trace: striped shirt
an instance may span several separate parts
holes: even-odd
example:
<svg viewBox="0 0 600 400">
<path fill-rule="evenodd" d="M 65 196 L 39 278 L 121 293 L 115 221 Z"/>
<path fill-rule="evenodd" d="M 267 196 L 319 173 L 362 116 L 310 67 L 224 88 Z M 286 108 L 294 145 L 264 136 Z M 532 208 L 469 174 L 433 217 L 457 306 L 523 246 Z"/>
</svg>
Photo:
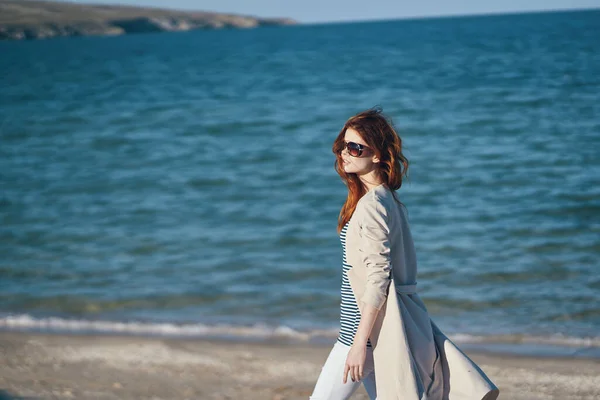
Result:
<svg viewBox="0 0 600 400">
<path fill-rule="evenodd" d="M 346 233 L 348 226 L 348 221 L 344 226 L 340 233 L 340 239 L 343 251 L 342 276 L 341 293 L 340 316 L 340 331 L 338 341 L 348 346 L 352 346 L 354 338 L 356 334 L 357 328 L 360 322 L 360 312 L 348 279 L 347 272 L 351 267 L 347 262 L 346 257 Z M 368 340 L 367 347 L 371 347 L 370 339 Z"/>
</svg>

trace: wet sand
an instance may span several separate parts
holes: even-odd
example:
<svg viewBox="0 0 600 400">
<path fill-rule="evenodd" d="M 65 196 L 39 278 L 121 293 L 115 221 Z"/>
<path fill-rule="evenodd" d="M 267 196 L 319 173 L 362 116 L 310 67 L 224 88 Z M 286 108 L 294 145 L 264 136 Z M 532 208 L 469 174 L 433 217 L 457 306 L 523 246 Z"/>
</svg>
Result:
<svg viewBox="0 0 600 400">
<path fill-rule="evenodd" d="M 185 339 L 150 338 L 127 336 L 101 336 L 63 335 L 4 332 L 0 335 L 0 399 L 238 399 L 259 400 L 308 399 L 330 347 L 305 344 L 268 344 Z M 531 400 L 540 399 L 600 399 L 600 360 L 519 356 L 467 351 L 468 355 L 476 361 L 501 390 L 500 399 Z M 352 399 L 369 399 L 362 387 Z"/>
</svg>

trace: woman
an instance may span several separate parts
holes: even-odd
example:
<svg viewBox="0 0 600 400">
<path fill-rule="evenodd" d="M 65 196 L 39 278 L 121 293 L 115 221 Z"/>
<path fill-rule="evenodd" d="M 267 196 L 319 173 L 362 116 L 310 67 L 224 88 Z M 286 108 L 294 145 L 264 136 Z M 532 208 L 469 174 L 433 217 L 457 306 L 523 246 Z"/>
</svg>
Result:
<svg viewBox="0 0 600 400">
<path fill-rule="evenodd" d="M 350 117 L 334 142 L 332 150 L 336 156 L 335 168 L 348 188 L 348 196 L 338 218 L 338 227 L 344 255 L 341 292 L 340 333 L 322 369 L 310 399 L 315 400 L 347 400 L 363 382 L 370 399 L 437 400 L 492 400 L 497 398 L 499 391 L 479 368 L 446 337 L 430 319 L 425 306 L 416 291 L 416 256 L 405 209 L 396 196 L 395 190 L 400 188 L 408 168 L 408 162 L 402 153 L 402 143 L 390 121 L 377 109 L 371 109 Z"/>
</svg>

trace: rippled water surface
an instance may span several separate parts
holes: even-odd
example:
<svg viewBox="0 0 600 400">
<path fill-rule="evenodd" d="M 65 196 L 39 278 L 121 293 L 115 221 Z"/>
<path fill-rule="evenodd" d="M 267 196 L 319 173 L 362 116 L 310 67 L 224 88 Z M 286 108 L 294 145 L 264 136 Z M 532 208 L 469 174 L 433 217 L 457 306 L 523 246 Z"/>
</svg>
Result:
<svg viewBox="0 0 600 400">
<path fill-rule="evenodd" d="M 599 11 L 287 27 L 0 43 L 0 328 L 65 327 L 69 329 L 258 336 L 265 334 L 333 336 L 338 325 L 341 248 L 335 222 L 347 191 L 333 169 L 332 143 L 345 120 L 355 112 L 379 104 L 395 120 L 411 163 L 409 180 L 398 193 L 408 209 L 418 255 L 420 292 L 433 317 L 448 333 L 494 341 L 563 340 L 582 346 L 600 346 L 600 42 L 598 38 Z"/>
</svg>

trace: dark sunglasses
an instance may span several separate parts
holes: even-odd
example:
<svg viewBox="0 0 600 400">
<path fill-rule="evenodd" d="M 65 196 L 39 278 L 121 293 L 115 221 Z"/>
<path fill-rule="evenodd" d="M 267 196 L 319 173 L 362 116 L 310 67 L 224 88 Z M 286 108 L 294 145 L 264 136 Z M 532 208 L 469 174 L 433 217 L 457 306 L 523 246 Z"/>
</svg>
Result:
<svg viewBox="0 0 600 400">
<path fill-rule="evenodd" d="M 351 142 L 344 142 L 344 147 L 341 149 L 347 149 L 349 154 L 350 155 L 354 157 L 360 157 L 365 149 L 370 149 L 369 147 L 364 145 L 353 142 L 349 141 Z"/>
</svg>

